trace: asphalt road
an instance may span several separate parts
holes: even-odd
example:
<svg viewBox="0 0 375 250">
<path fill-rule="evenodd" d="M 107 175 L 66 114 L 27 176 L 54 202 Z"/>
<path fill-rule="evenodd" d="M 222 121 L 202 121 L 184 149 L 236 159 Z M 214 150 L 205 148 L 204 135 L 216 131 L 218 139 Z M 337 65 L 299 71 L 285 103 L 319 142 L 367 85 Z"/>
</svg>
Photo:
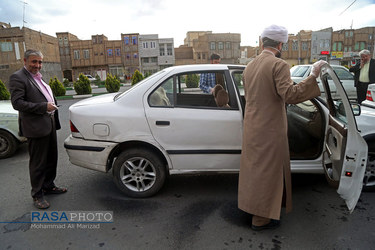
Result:
<svg viewBox="0 0 375 250">
<path fill-rule="evenodd" d="M 28 160 L 27 145 L 22 145 L 13 158 L 0 160 L 1 201 L 0 206 L 0 249 L 375 249 L 375 193 L 363 193 L 355 211 L 351 214 L 347 211 L 344 203 L 326 182 L 323 175 L 293 175 L 293 211 L 289 214 L 282 213 L 282 225 L 279 229 L 260 232 L 255 232 L 250 229 L 251 217 L 237 209 L 237 175 L 181 176 L 171 176 L 166 184 L 156 196 L 145 199 L 134 199 L 124 196 L 115 186 L 110 173 L 105 174 L 71 165 L 63 146 L 64 139 L 69 135 L 68 107 L 78 100 L 61 100 L 60 117 L 62 128 L 58 133 L 59 145 L 59 158 L 57 184 L 68 188 L 68 193 L 61 195 L 48 196 L 51 206 L 47 211 L 113 211 L 113 223 L 101 224 L 95 228 L 36 228 L 29 222 L 31 212 L 36 211 L 32 203 L 28 173 Z"/>
</svg>

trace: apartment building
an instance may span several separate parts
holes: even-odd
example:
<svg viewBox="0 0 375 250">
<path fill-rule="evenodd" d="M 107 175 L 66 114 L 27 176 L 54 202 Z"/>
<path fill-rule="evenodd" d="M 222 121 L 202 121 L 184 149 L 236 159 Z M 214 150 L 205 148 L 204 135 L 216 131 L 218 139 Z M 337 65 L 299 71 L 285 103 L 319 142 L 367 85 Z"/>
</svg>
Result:
<svg viewBox="0 0 375 250">
<path fill-rule="evenodd" d="M 121 48 L 123 53 L 122 56 L 122 63 L 124 66 L 124 73 L 128 79 L 132 76 L 135 71 L 136 70 L 140 71 L 139 64 L 139 33 L 129 33 L 127 34 L 121 34 Z"/>
<path fill-rule="evenodd" d="M 213 33 L 210 31 L 191 31 L 187 33 L 187 36 L 184 40 L 185 44 L 176 49 L 176 65 L 182 65 L 188 63 L 201 64 L 210 63 L 210 58 L 211 54 L 216 53 L 220 55 L 222 63 L 230 64 L 234 64 L 239 63 L 239 59 L 241 55 L 240 42 L 241 44 L 241 35 L 237 33 Z M 191 60 L 191 53 L 194 56 Z M 189 58 L 184 58 L 185 54 Z"/>
<path fill-rule="evenodd" d="M 41 32 L 35 31 L 25 27 L 22 28 L 18 27 L 11 27 L 11 25 L 4 23 L 0 23 L 0 78 L 4 83 L 8 83 L 10 75 L 20 68 L 24 66 L 24 52 L 28 49 L 34 49 L 39 50 L 44 54 L 43 65 L 41 72 L 45 81 L 48 82 L 52 78 L 56 76 L 61 82 L 63 77 L 61 68 L 59 51 L 58 48 L 58 42 L 57 38 L 48 35 Z"/>
<path fill-rule="evenodd" d="M 79 41 L 78 37 L 68 32 L 59 32 L 61 33 L 56 33 L 58 41 L 60 58 L 61 62 L 61 66 L 63 74 L 63 77 L 69 80 L 69 81 L 73 81 L 72 60 L 71 54 L 70 41 Z"/>
</svg>

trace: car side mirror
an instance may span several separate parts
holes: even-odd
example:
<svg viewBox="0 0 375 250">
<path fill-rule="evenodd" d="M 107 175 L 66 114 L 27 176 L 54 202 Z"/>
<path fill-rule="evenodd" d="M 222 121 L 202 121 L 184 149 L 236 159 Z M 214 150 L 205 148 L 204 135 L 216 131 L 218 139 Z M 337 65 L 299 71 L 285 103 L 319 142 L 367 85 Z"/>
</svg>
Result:
<svg viewBox="0 0 375 250">
<path fill-rule="evenodd" d="M 351 106 L 353 111 L 354 116 L 360 116 L 361 112 L 361 108 L 359 104 L 353 104 L 352 102 Z"/>
</svg>

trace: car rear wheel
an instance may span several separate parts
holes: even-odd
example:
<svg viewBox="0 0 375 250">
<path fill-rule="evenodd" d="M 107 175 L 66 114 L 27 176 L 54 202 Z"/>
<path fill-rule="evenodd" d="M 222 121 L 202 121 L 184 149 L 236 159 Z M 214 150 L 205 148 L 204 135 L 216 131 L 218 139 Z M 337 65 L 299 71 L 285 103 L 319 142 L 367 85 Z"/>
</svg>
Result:
<svg viewBox="0 0 375 250">
<path fill-rule="evenodd" d="M 8 132 L 3 130 L 0 130 L 0 159 L 6 158 L 11 156 L 16 152 L 18 145 L 18 143 L 14 136 Z"/>
<path fill-rule="evenodd" d="M 368 158 L 366 168 L 365 175 L 363 183 L 363 191 L 375 191 L 375 152 L 369 152 L 368 154 Z"/>
<path fill-rule="evenodd" d="M 155 154 L 150 151 L 141 149 L 132 149 L 123 152 L 116 158 L 113 168 L 113 178 L 116 185 L 120 190 L 128 196 L 137 198 L 148 197 L 157 193 L 164 184 L 166 176 L 166 169 L 161 159 Z"/>
</svg>

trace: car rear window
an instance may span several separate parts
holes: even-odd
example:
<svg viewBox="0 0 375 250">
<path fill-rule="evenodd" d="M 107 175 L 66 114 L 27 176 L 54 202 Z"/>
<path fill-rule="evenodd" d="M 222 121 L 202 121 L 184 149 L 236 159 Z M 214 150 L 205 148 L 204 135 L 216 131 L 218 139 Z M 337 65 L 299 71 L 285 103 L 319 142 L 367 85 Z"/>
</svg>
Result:
<svg viewBox="0 0 375 250">
<path fill-rule="evenodd" d="M 299 66 L 291 72 L 291 77 L 303 77 L 309 69 L 311 67 L 307 66 Z"/>
</svg>

